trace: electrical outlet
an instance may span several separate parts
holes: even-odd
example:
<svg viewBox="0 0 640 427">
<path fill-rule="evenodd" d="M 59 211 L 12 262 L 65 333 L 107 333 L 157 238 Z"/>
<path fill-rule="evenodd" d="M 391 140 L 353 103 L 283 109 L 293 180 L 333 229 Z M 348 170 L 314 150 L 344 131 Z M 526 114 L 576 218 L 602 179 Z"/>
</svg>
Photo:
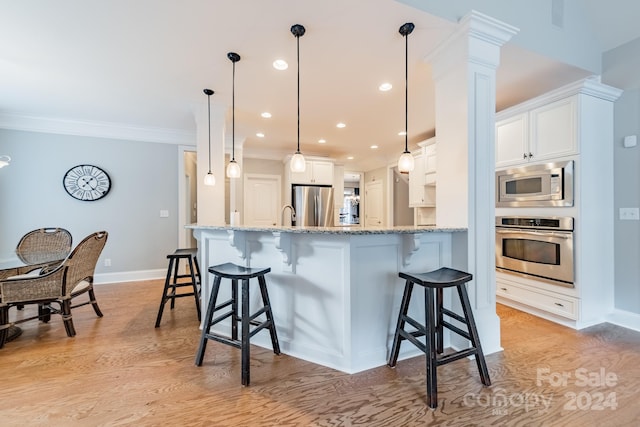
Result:
<svg viewBox="0 0 640 427">
<path fill-rule="evenodd" d="M 169 211 L 167 210 L 160 210 L 160 217 L 163 218 L 169 217 Z"/>
<path fill-rule="evenodd" d="M 640 208 L 620 208 L 619 211 L 619 216 L 620 220 L 640 220 Z"/>
<path fill-rule="evenodd" d="M 107 258 L 105 259 L 104 260 L 104 266 L 107 267 L 111 267 L 111 259 Z"/>
</svg>

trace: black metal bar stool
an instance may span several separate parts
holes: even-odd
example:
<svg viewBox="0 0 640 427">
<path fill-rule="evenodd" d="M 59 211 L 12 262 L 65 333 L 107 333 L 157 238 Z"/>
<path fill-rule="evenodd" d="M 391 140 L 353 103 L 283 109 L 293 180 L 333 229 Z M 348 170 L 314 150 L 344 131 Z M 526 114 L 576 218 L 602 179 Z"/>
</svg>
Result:
<svg viewBox="0 0 640 427">
<path fill-rule="evenodd" d="M 441 268 L 437 270 L 425 273 L 399 273 L 400 277 L 406 279 L 406 282 L 388 365 L 393 368 L 396 364 L 401 342 L 407 339 L 426 354 L 426 389 L 429 408 L 437 408 L 437 378 L 436 367 L 474 354 L 482 384 L 489 387 L 491 384 L 467 292 L 466 283 L 472 280 L 472 274 L 448 268 Z M 414 283 L 425 288 L 425 307 L 426 321 L 425 326 L 407 315 Z M 452 353 L 443 355 L 443 326 L 470 341 L 471 347 Z M 443 289 L 455 286 L 457 290 L 463 310 L 463 317 L 443 307 Z M 445 315 L 466 325 L 467 331 L 462 330 L 444 319 Z M 405 331 L 405 323 L 409 323 L 415 330 Z M 417 337 L 426 336 L 425 343 L 420 342 Z M 434 291 L 437 291 L 435 297 L 434 302 Z"/>
<path fill-rule="evenodd" d="M 201 366 L 207 343 L 209 339 L 241 349 L 241 369 L 242 385 L 248 386 L 250 382 L 250 338 L 264 328 L 269 329 L 274 354 L 280 354 L 280 349 L 277 337 L 276 330 L 266 285 L 265 275 L 270 272 L 271 268 L 251 268 L 239 266 L 232 263 L 227 263 L 207 268 L 215 276 L 206 314 L 200 342 L 195 361 L 196 366 Z M 249 313 L 249 280 L 257 277 L 264 307 L 252 314 Z M 218 294 L 222 278 L 231 279 L 232 284 L 231 291 L 231 299 L 222 303 L 217 303 Z M 210 327 L 231 316 L 231 338 L 209 331 Z M 238 310 L 238 280 L 242 280 L 241 301 L 241 311 Z M 214 313 L 226 307 L 230 307 L 229 311 L 214 318 Z M 241 322 L 241 335 L 239 340 L 237 323 Z M 261 321 L 256 318 L 263 314 L 267 317 L 265 321 Z M 250 330 L 251 325 L 255 327 Z"/>
<path fill-rule="evenodd" d="M 194 296 L 198 319 L 201 320 L 200 297 L 200 290 L 201 278 L 199 266 L 197 259 L 197 248 L 190 248 L 188 249 L 177 249 L 174 253 L 167 255 L 169 262 L 163 293 L 155 325 L 156 328 L 160 326 L 162 316 L 165 305 L 167 301 L 171 301 L 170 308 L 174 310 L 175 304 L 175 300 L 178 298 Z M 179 274 L 179 269 L 180 259 L 187 262 L 189 271 L 185 274 Z M 184 287 L 192 287 L 191 291 L 178 293 L 178 289 Z M 188 281 L 179 281 L 179 279 L 188 279 Z"/>
</svg>

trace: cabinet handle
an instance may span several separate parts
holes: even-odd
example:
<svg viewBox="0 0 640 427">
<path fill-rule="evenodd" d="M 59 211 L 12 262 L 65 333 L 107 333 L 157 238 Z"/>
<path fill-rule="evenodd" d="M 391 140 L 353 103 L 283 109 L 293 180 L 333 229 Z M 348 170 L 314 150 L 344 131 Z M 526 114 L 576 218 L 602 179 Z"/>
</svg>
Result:
<svg viewBox="0 0 640 427">
<path fill-rule="evenodd" d="M 534 155 L 530 152 L 528 156 L 530 160 L 533 156 Z"/>
<path fill-rule="evenodd" d="M 558 302 L 554 303 L 556 305 L 562 307 L 564 307 L 564 305 L 560 303 L 556 303 Z"/>
<path fill-rule="evenodd" d="M 500 289 L 506 292 L 507 290 L 507 288 L 503 287 Z"/>
<path fill-rule="evenodd" d="M 523 153 L 523 159 L 525 159 L 526 160 L 528 156 L 527 157 L 527 153 Z"/>
</svg>

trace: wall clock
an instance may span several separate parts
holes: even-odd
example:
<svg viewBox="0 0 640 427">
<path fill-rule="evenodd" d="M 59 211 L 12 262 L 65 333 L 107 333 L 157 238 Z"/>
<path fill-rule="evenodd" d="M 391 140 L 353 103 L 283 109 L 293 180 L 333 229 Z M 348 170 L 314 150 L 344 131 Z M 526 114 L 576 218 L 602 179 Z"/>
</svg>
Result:
<svg viewBox="0 0 640 427">
<path fill-rule="evenodd" d="M 64 176 L 63 181 L 63 185 L 67 193 L 74 198 L 83 201 L 93 201 L 101 199 L 107 195 L 111 186 L 111 181 L 109 176 L 102 168 L 92 165 L 77 165 L 68 170 Z"/>
</svg>

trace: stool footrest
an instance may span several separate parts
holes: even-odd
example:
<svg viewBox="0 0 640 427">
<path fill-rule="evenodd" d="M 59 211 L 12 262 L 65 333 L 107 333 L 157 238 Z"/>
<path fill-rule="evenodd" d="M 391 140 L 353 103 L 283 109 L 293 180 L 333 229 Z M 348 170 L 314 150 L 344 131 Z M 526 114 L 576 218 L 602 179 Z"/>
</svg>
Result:
<svg viewBox="0 0 640 427">
<path fill-rule="evenodd" d="M 256 325 L 254 324 L 256 323 L 251 323 L 251 324 L 256 326 L 257 327 L 249 333 L 249 337 L 252 337 L 257 333 L 263 329 L 267 327 L 271 327 L 273 323 L 274 322 L 268 321 L 264 321 L 266 322 L 259 323 Z"/>
<path fill-rule="evenodd" d="M 213 318 L 208 326 L 210 327 L 233 315 L 233 311 L 232 310 L 228 312 L 219 316 L 214 319 Z"/>
<path fill-rule="evenodd" d="M 437 364 L 442 365 L 460 359 L 473 355 L 476 355 L 477 349 L 473 347 L 445 355 L 439 356 L 437 359 Z"/>
<path fill-rule="evenodd" d="M 469 340 L 471 340 L 471 338 L 470 334 L 446 321 L 443 321 L 442 324 L 443 327 L 447 327 L 450 330 L 465 338 Z"/>
<path fill-rule="evenodd" d="M 208 333 L 204 335 L 208 339 L 216 341 L 225 344 L 230 345 L 237 348 L 241 348 L 242 344 L 241 341 L 230 338 L 220 335 Z"/>
<path fill-rule="evenodd" d="M 443 307 L 441 310 L 442 314 L 446 315 L 453 318 L 462 323 L 466 323 L 467 321 L 464 317 L 448 309 Z"/>
<path fill-rule="evenodd" d="M 409 341 L 417 347 L 423 352 L 426 353 L 427 351 L 426 347 L 423 343 L 418 340 L 417 339 L 418 336 L 423 336 L 426 334 L 422 333 L 422 334 L 414 332 L 407 332 L 403 330 L 401 330 L 400 332 L 399 330 L 399 335 L 404 339 L 408 340 Z"/>
</svg>

